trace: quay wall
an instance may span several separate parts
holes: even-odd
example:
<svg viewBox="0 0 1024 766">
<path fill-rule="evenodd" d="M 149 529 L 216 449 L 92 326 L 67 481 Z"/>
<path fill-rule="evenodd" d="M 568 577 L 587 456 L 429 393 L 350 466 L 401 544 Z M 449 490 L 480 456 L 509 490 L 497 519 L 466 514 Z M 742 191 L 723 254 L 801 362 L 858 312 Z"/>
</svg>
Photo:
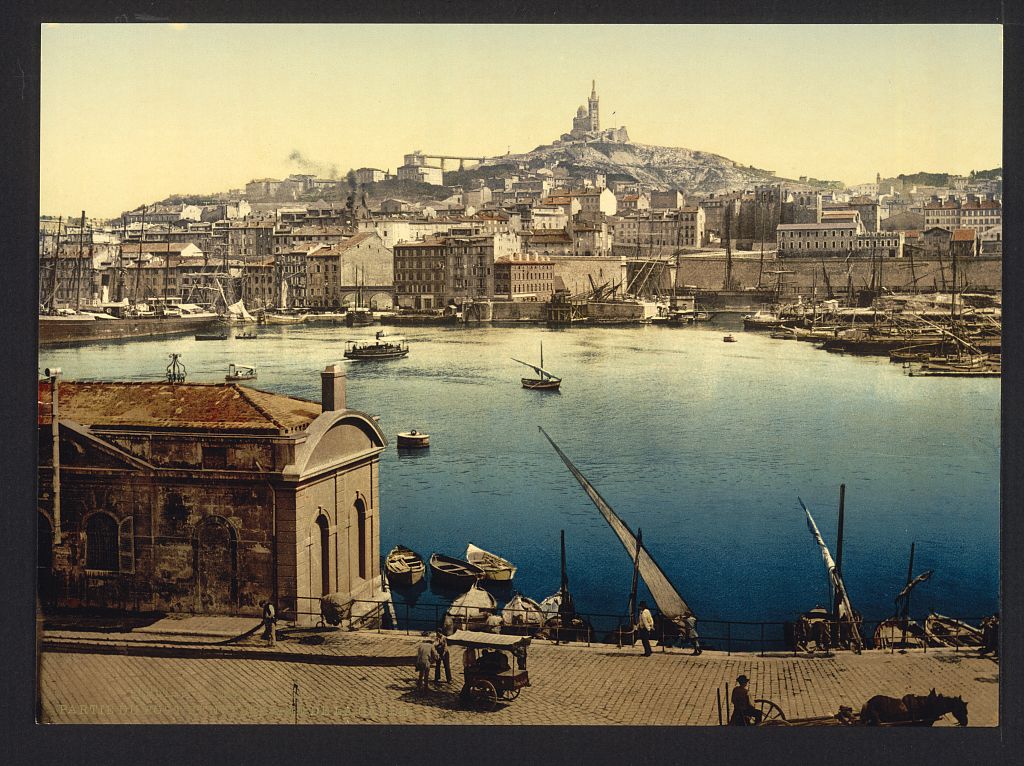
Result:
<svg viewBox="0 0 1024 766">
<path fill-rule="evenodd" d="M 481 301 L 466 307 L 464 315 L 466 323 L 470 324 L 482 322 L 524 322 L 541 323 L 547 321 L 547 302 Z M 643 306 L 637 303 L 621 302 L 587 302 L 582 309 L 588 319 L 600 322 L 639 321 L 643 316 Z"/>
<path fill-rule="evenodd" d="M 590 256 L 549 256 L 554 264 L 553 275 L 561 277 L 567 290 L 574 295 L 591 291 L 590 278 L 598 287 L 610 281 L 613 285 L 619 282 L 625 283 L 627 264 L 625 259 L 620 257 Z"/>
<path fill-rule="evenodd" d="M 752 258 L 747 255 L 741 258 L 733 256 L 732 273 L 734 288 L 740 290 L 757 286 L 759 270 L 763 287 L 774 287 L 777 280 L 776 270 L 791 272 L 783 275 L 786 285 L 794 292 L 808 294 L 816 284 L 819 296 L 826 293 L 823 266 L 835 294 L 845 292 L 850 276 L 855 290 L 871 285 L 872 266 L 870 259 L 847 260 L 842 258 L 820 259 L 777 259 L 766 254 L 762 271 L 759 255 Z M 916 278 L 919 289 L 941 289 L 952 284 L 950 259 L 912 259 L 906 258 L 885 259 L 882 268 L 883 285 L 892 290 L 909 289 Z M 726 266 L 725 255 L 681 257 L 675 283 L 677 287 L 690 286 L 708 290 L 723 290 Z M 1002 290 L 1002 258 L 986 256 L 957 260 L 958 272 L 969 289 Z"/>
</svg>

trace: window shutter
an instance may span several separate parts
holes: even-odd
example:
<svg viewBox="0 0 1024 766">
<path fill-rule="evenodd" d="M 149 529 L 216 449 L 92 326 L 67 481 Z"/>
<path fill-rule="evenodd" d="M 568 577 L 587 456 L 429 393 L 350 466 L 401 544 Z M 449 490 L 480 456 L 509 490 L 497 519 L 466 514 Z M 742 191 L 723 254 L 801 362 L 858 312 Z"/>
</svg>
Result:
<svg viewBox="0 0 1024 766">
<path fill-rule="evenodd" d="M 123 573 L 134 573 L 134 521 L 133 517 L 127 517 L 120 522 L 118 526 L 118 537 L 119 571 Z"/>
</svg>

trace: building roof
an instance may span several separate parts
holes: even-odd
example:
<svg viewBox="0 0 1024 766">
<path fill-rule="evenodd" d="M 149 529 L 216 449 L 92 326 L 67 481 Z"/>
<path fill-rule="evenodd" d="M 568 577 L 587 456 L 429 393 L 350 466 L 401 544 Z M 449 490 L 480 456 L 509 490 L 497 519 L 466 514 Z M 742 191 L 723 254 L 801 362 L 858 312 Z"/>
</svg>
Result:
<svg viewBox="0 0 1024 766">
<path fill-rule="evenodd" d="M 253 389 L 236 384 L 171 384 L 160 382 L 67 382 L 60 383 L 59 416 L 88 426 L 138 428 L 270 432 L 291 432 L 303 430 L 322 413 L 321 405 L 305 400 Z M 39 381 L 39 401 L 49 401 L 50 385 L 48 381 Z"/>
<path fill-rule="evenodd" d="M 307 257 L 311 258 L 336 256 L 372 238 L 378 238 L 375 231 L 365 231 L 354 235 L 340 242 L 333 243 L 314 252 L 308 252 Z"/>
<path fill-rule="evenodd" d="M 530 244 L 551 244 L 560 243 L 571 244 L 572 240 L 570 236 L 563 230 L 533 230 L 526 235 Z"/>
<path fill-rule="evenodd" d="M 828 223 L 825 222 L 821 223 L 780 224 L 779 223 L 777 230 L 785 231 L 808 230 L 820 230 L 847 229 L 851 228 L 851 223 L 847 222 L 836 222 Z"/>
<path fill-rule="evenodd" d="M 967 228 L 963 229 L 959 229 L 952 232 L 952 241 L 966 241 L 973 242 L 976 238 L 977 234 L 974 229 Z"/>
</svg>

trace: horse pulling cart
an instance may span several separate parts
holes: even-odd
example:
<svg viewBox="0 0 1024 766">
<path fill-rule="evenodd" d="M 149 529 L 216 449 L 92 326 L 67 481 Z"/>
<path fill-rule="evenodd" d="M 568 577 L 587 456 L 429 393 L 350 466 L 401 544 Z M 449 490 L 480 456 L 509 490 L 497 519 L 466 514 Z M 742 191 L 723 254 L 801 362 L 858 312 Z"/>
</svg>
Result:
<svg viewBox="0 0 1024 766">
<path fill-rule="evenodd" d="M 463 700 L 485 710 L 492 710 L 501 702 L 510 702 L 519 697 L 522 688 L 531 686 L 525 664 L 526 648 L 532 639 L 528 636 L 486 633 L 464 630 L 458 630 L 447 638 L 448 645 L 464 647 L 467 654 L 464 669 L 464 684 L 460 693 Z M 514 665 L 518 660 L 519 668 Z"/>
<path fill-rule="evenodd" d="M 953 715 L 959 726 L 968 726 L 967 703 L 960 697 L 948 697 L 938 694 L 932 689 L 929 695 L 906 695 L 900 699 L 881 695 L 873 696 L 857 713 L 852 707 L 841 706 L 835 715 L 788 719 L 780 706 L 769 699 L 756 699 L 752 703 L 761 714 L 759 726 L 810 726 L 833 725 L 904 726 L 931 726 L 948 713 Z"/>
</svg>

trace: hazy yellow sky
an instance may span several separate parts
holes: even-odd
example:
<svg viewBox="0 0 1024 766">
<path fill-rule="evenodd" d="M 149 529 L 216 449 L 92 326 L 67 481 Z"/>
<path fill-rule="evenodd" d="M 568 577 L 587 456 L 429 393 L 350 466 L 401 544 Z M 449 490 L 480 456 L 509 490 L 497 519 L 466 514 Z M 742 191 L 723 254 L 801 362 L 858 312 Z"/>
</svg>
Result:
<svg viewBox="0 0 1024 766">
<path fill-rule="evenodd" d="M 1002 34 L 999 26 L 659 26 L 303 25 L 62 24 L 42 26 L 41 137 L 41 212 L 109 216 L 174 193 L 205 193 L 241 187 L 251 178 L 305 171 L 288 157 L 296 151 L 326 170 L 365 166 L 396 170 L 404 153 L 417 149 L 446 154 L 490 155 L 529 150 L 566 132 L 596 78 L 604 126 L 626 124 L 632 141 L 710 151 L 790 177 L 804 175 L 860 183 L 882 175 L 921 170 L 963 172 L 1002 165 Z"/>
</svg>

